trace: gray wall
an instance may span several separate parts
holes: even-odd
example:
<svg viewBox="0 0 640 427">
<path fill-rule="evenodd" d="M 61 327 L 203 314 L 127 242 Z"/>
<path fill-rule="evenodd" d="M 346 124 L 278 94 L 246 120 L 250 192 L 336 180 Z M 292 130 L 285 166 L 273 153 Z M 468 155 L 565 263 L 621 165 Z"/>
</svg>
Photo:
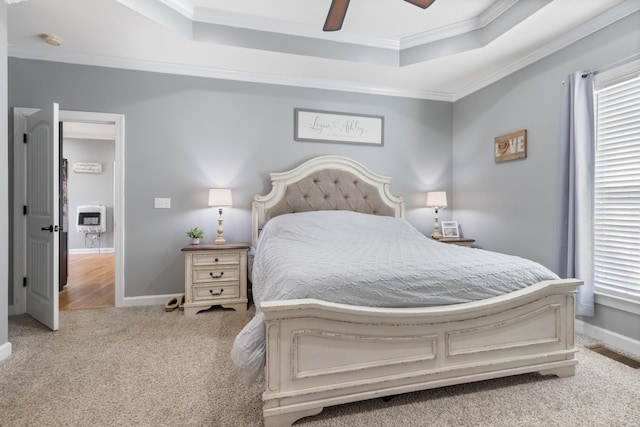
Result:
<svg viewBox="0 0 640 427">
<path fill-rule="evenodd" d="M 7 100 L 7 31 L 6 2 L 1 2 L 0 7 L 0 99 L 4 101 L 0 103 L 0 142 L 0 256 L 0 348 L 8 343 L 8 294 L 10 272 L 8 263 L 9 253 L 9 221 L 8 217 L 9 211 L 9 187 L 8 183 L 9 169 L 5 165 L 9 166 L 8 157 L 8 117 Z"/>
<path fill-rule="evenodd" d="M 63 155 L 68 161 L 68 182 L 67 180 L 69 218 L 68 241 L 69 251 L 78 250 L 114 248 L 113 231 L 113 208 L 114 188 L 113 163 L 115 159 L 115 140 L 63 138 Z M 107 231 L 101 234 L 100 241 L 95 241 L 89 238 L 85 238 L 85 234 L 76 230 L 78 205 L 103 205 L 106 209 Z M 97 162 L 102 164 L 102 173 L 98 174 L 78 173 L 74 172 L 73 162 Z"/>
<path fill-rule="evenodd" d="M 466 234 L 474 238 L 482 248 L 528 257 L 552 268 L 554 247 L 554 219 L 557 193 L 560 122 L 562 99 L 562 81 L 573 71 L 606 67 L 640 52 L 640 12 L 630 16 L 455 103 L 454 108 L 453 153 L 453 192 L 454 219 L 459 221 Z M 494 164 L 493 153 L 494 137 L 527 128 L 527 159 Z M 595 318 L 584 320 L 640 340 L 640 317 L 632 316 L 636 326 L 633 332 L 622 322 L 629 322 L 628 315 L 598 305 Z"/>
<path fill-rule="evenodd" d="M 287 170 L 314 156 L 332 154 L 351 157 L 378 173 L 393 177 L 391 192 L 404 197 L 407 203 L 407 218 L 422 231 L 429 232 L 433 222 L 433 212 L 425 207 L 426 191 L 436 189 L 451 191 L 452 103 L 255 84 L 9 58 L 9 106 L 38 107 L 56 101 L 61 109 L 125 114 L 125 133 L 125 297 L 183 293 L 183 258 L 180 249 L 189 243 L 184 231 L 196 225 L 204 229 L 207 241 L 214 240 L 217 213 L 207 206 L 207 189 L 216 185 L 233 189 L 234 208 L 225 209 L 225 236 L 228 241 L 250 241 L 250 203 L 254 194 L 264 194 L 270 190 L 268 172 Z M 327 143 L 296 142 L 293 138 L 293 111 L 295 107 L 380 115 L 385 117 L 385 145 L 381 147 Z M 171 197 L 171 209 L 153 209 L 153 197 Z M 450 213 L 443 210 L 442 218 L 446 219 Z"/>
<path fill-rule="evenodd" d="M 393 176 L 392 193 L 405 196 L 408 220 L 424 232 L 430 234 L 434 213 L 423 207 L 427 190 L 447 190 L 452 208 L 441 211 L 441 219 L 458 219 L 463 233 L 487 249 L 521 255 L 551 266 L 552 262 L 560 109 L 563 78 L 573 70 L 603 67 L 640 51 L 640 14 L 635 14 L 453 104 L 448 103 L 214 80 L 16 59 L 9 59 L 9 106 L 36 107 L 57 101 L 62 109 L 126 114 L 126 236 L 125 297 L 181 292 L 183 285 L 181 247 L 188 243 L 184 231 L 197 224 L 204 228 L 209 242 L 215 233 L 215 213 L 206 207 L 207 187 L 220 186 L 233 188 L 234 208 L 225 210 L 225 235 L 229 241 L 249 241 L 250 198 L 269 191 L 268 172 L 286 170 L 315 155 L 336 154 L 352 157 L 378 173 Z M 385 115 L 385 146 L 380 148 L 338 144 L 294 142 L 292 135 L 294 107 Z M 521 129 L 528 129 L 528 158 L 496 165 L 493 160 L 493 138 Z M 638 339 L 639 329 L 624 328 L 630 317 L 616 310 L 598 307 L 593 323 Z M 171 197 L 171 210 L 153 210 L 153 197 Z M 0 304 L 0 322 L 4 322 L 3 310 L 7 307 Z M 638 325 L 637 315 L 630 320 Z"/>
</svg>

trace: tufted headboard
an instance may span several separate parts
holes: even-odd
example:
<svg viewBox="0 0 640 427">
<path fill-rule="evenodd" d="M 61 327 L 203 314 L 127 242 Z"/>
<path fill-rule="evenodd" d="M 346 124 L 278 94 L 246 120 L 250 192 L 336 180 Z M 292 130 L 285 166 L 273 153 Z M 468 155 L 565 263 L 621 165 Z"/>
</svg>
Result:
<svg viewBox="0 0 640 427">
<path fill-rule="evenodd" d="M 260 226 L 273 217 L 289 213 L 323 210 L 346 210 L 369 214 L 404 218 L 405 205 L 403 199 L 390 194 L 389 189 L 391 179 L 372 172 L 356 161 L 340 156 L 320 156 L 307 161 L 290 171 L 279 173 L 271 173 L 272 189 L 269 194 L 262 196 L 255 196 L 252 205 L 252 246 L 256 246 Z"/>
</svg>

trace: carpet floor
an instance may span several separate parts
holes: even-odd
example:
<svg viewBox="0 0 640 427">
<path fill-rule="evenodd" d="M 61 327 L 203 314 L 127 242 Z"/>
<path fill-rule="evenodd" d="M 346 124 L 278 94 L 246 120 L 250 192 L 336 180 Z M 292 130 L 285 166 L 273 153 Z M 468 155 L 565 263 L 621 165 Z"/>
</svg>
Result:
<svg viewBox="0 0 640 427">
<path fill-rule="evenodd" d="M 188 319 L 179 311 L 166 313 L 162 307 L 111 308 L 60 312 L 60 331 L 51 332 L 26 315 L 9 317 L 9 337 L 14 354 L 0 363 L 0 426 L 200 426 L 227 427 L 262 426 L 261 397 L 264 378 L 249 388 L 244 386 L 230 360 L 229 353 L 234 337 L 253 315 L 252 309 L 245 313 L 215 308 Z M 301 420 L 295 424 L 308 427 L 437 426 L 640 426 L 640 371 L 584 348 L 593 341 L 578 335 L 577 371 L 575 376 L 563 379 L 529 374 L 396 396 L 388 402 L 379 399 L 327 408 L 319 415 Z"/>
</svg>

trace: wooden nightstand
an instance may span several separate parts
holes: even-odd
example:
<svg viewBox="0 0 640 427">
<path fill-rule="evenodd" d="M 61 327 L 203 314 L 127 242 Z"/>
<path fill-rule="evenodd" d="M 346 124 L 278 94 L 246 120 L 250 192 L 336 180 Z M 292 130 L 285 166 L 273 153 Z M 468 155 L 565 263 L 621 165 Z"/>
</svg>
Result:
<svg viewBox="0 0 640 427">
<path fill-rule="evenodd" d="M 185 257 L 185 295 L 184 312 L 186 316 L 194 316 L 198 311 L 206 310 L 215 305 L 219 305 L 226 308 L 232 308 L 238 311 L 247 311 L 247 255 L 250 245 L 245 243 L 228 243 L 223 245 L 209 244 L 190 245 L 182 249 Z"/>
<path fill-rule="evenodd" d="M 453 237 L 448 237 L 444 238 L 438 239 L 439 242 L 458 245 L 462 246 L 471 247 L 472 247 L 472 244 L 476 241 L 473 239 L 464 238 L 458 237 L 459 238 Z"/>
</svg>

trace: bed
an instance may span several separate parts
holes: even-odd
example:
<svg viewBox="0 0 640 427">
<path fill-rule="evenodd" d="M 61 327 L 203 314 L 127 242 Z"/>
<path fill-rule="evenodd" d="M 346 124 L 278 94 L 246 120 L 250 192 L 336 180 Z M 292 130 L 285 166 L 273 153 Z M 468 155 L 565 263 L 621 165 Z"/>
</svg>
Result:
<svg viewBox="0 0 640 427">
<path fill-rule="evenodd" d="M 390 178 L 373 173 L 359 163 L 341 156 L 322 156 L 310 160 L 289 171 L 271 174 L 272 188 L 268 195 L 255 197 L 252 207 L 252 242 L 256 252 L 253 281 L 256 316 L 236 338 L 231 355 L 248 385 L 264 366 L 263 416 L 265 426 L 288 426 L 301 418 L 320 413 L 324 407 L 420 390 L 532 372 L 563 377 L 574 375 L 574 295 L 581 282 L 574 279 L 560 279 L 540 265 L 514 257 L 497 260 L 495 266 L 521 262 L 513 271 L 517 275 L 503 279 L 495 292 L 489 285 L 491 275 L 468 273 L 466 257 L 476 264 L 487 263 L 488 251 L 438 243 L 421 235 L 404 221 L 405 202 L 390 193 Z M 424 265 L 448 265 L 448 270 L 459 274 L 446 279 L 441 271 L 435 271 L 441 299 L 424 296 L 415 272 Z M 325 248 L 340 248 L 342 235 L 359 226 L 366 237 L 357 253 L 373 251 L 358 263 L 344 250 L 333 253 Z M 366 272 L 377 275 L 351 287 L 369 295 L 348 294 L 340 281 L 351 274 L 358 278 Z M 466 300 L 470 281 L 489 289 L 489 293 Z M 306 232 L 320 237 L 318 241 L 299 243 Z M 398 269 L 408 272 L 404 277 L 393 269 L 399 260 L 407 263 Z M 389 239 L 395 243 L 381 245 L 377 239 Z M 317 279 L 307 278 L 317 270 Z"/>
</svg>

